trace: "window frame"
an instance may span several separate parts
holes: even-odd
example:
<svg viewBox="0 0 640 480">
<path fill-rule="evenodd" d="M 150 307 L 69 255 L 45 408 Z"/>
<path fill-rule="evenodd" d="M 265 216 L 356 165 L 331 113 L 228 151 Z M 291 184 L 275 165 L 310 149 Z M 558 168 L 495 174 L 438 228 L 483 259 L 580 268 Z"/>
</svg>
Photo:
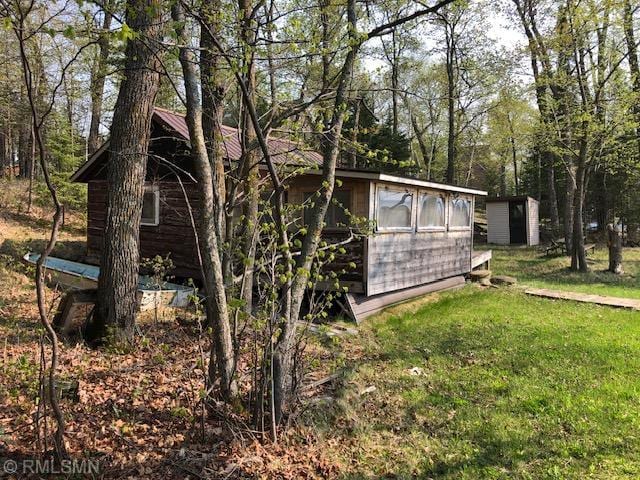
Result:
<svg viewBox="0 0 640 480">
<path fill-rule="evenodd" d="M 468 196 L 459 194 L 450 196 L 448 203 L 448 213 L 447 222 L 449 231 L 464 231 L 471 230 L 473 222 L 474 215 L 473 208 L 474 210 L 473 197 Z M 452 225 L 451 216 L 454 211 L 453 206 L 453 202 L 460 199 L 467 201 L 469 205 L 469 220 L 468 225 L 464 226 L 456 226 Z"/>
<path fill-rule="evenodd" d="M 446 232 L 449 224 L 449 195 L 442 191 L 425 189 L 418 189 L 417 196 L 418 200 L 416 207 L 416 232 Z M 444 202 L 444 225 L 440 226 L 420 226 L 420 217 L 422 205 L 420 199 L 422 195 L 429 196 L 437 196 L 442 198 Z"/>
<path fill-rule="evenodd" d="M 343 208 L 347 209 L 353 216 L 353 208 L 354 200 L 353 189 L 349 187 L 345 188 L 339 187 L 341 188 L 334 188 L 334 196 L 337 191 L 348 193 L 350 205 L 343 205 Z M 308 225 L 305 219 L 305 215 L 308 207 L 304 205 L 308 199 L 306 197 L 309 195 L 314 195 L 319 191 L 315 190 L 304 190 L 302 193 L 303 210 L 302 215 L 302 224 L 306 227 Z M 326 225 L 327 219 L 325 215 L 325 225 L 322 231 L 345 231 L 351 229 L 350 225 L 338 226 L 332 226 Z M 341 208 L 333 204 L 333 194 L 328 207 L 329 208 Z M 329 213 L 328 209 L 327 213 Z"/>
<path fill-rule="evenodd" d="M 154 197 L 154 217 L 153 221 L 145 221 L 141 211 L 140 226 L 159 226 L 160 222 L 160 192 L 159 185 L 155 184 L 149 184 L 144 187 L 144 196 L 148 193 L 153 193 Z"/>
<path fill-rule="evenodd" d="M 417 221 L 416 220 L 416 200 L 418 189 L 414 188 L 405 188 L 393 185 L 389 185 L 377 183 L 375 187 L 374 207 L 375 233 L 414 233 L 416 228 Z M 379 212 L 379 194 L 380 190 L 391 191 L 399 193 L 410 193 L 412 196 L 410 220 L 410 225 L 406 227 L 381 227 L 378 220 Z"/>
</svg>

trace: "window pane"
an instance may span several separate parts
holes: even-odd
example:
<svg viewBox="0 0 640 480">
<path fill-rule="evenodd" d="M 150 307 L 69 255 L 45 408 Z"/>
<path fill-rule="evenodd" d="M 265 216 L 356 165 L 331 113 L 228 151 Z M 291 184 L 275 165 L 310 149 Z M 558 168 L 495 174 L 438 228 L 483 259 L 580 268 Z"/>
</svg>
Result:
<svg viewBox="0 0 640 480">
<path fill-rule="evenodd" d="M 412 225 L 411 217 L 412 210 L 413 194 L 405 192 L 395 191 L 391 190 L 379 189 L 377 196 L 377 224 L 379 228 L 410 228 Z"/>
<path fill-rule="evenodd" d="M 143 203 L 142 214 L 141 219 L 142 223 L 149 223 L 156 224 L 156 196 L 158 192 L 150 191 L 145 191 L 143 198 Z"/>
<path fill-rule="evenodd" d="M 451 203 L 451 207 L 450 226 L 455 227 L 466 227 L 470 226 L 470 201 L 466 199 L 459 198 L 457 199 L 453 199 Z"/>
<path fill-rule="evenodd" d="M 331 228 L 348 226 L 350 222 L 348 217 L 344 209 L 351 210 L 351 192 L 348 190 L 335 190 L 331 201 L 328 207 L 325 219 L 325 226 Z M 311 218 L 311 211 L 317 200 L 316 192 L 308 192 L 304 194 L 305 206 L 303 216 L 304 225 L 309 225 Z M 338 203 L 337 205 L 334 200 Z"/>
<path fill-rule="evenodd" d="M 421 194 L 419 206 L 420 210 L 418 222 L 418 227 L 445 227 L 445 200 L 441 195 L 429 194 Z"/>
<path fill-rule="evenodd" d="M 347 190 L 335 190 L 333 197 L 337 204 L 331 203 L 327 217 L 327 226 L 349 226 L 350 221 L 344 209 L 351 210 L 351 192 Z M 328 221 L 331 220 L 331 223 Z"/>
</svg>

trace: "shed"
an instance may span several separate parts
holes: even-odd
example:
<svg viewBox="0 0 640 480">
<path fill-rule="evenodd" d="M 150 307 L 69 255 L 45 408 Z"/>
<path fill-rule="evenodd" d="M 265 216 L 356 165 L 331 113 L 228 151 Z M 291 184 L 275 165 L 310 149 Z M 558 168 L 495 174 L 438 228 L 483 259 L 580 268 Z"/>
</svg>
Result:
<svg viewBox="0 0 640 480">
<path fill-rule="evenodd" d="M 459 285 L 463 276 L 473 269 L 473 223 L 475 197 L 487 195 L 484 191 L 372 171 L 338 168 L 335 176 L 341 181 L 334 191 L 334 198 L 343 208 L 329 207 L 322 238 L 332 243 L 353 237 L 345 222 L 344 209 L 359 217 L 363 217 L 375 225 L 370 236 L 358 235 L 343 246 L 346 253 L 336 255 L 334 271 L 343 270 L 344 265 L 356 265 L 340 278 L 341 286 L 348 286 L 352 307 L 359 298 L 374 298 L 377 306 L 388 304 L 382 296 L 393 293 L 387 300 L 392 303 L 435 290 Z M 148 257 L 170 253 L 176 267 L 175 276 L 198 278 L 200 274 L 195 236 L 192 231 L 188 205 L 196 212 L 199 207 L 199 193 L 192 175 L 177 182 L 177 174 L 193 171 L 193 167 L 188 151 L 188 132 L 183 115 L 158 109 L 154 113 L 140 236 L 141 256 Z M 88 183 L 87 263 L 98 263 L 102 248 L 108 190 L 105 168 L 109 161 L 108 143 L 74 174 L 72 181 Z M 287 179 L 287 202 L 302 206 L 320 186 L 321 155 L 286 139 L 270 138 L 269 145 L 281 166 L 290 162 L 305 166 L 300 174 Z M 237 130 L 225 126 L 224 141 L 229 163 L 240 157 Z M 353 316 L 357 318 L 359 314 L 352 308 Z M 168 159 L 159 164 L 158 157 Z"/>
<path fill-rule="evenodd" d="M 487 243 L 506 245 L 510 244 L 534 246 L 539 244 L 539 202 L 534 198 L 527 196 L 506 196 L 489 198 L 486 201 L 487 225 Z"/>
</svg>

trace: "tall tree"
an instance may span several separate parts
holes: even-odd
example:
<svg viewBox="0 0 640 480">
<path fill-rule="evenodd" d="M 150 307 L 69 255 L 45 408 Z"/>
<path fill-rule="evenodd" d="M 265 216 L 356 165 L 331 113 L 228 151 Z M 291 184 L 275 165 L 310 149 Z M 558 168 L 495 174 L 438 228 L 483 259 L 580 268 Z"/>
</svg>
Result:
<svg viewBox="0 0 640 480">
<path fill-rule="evenodd" d="M 100 127 L 102 115 L 102 108 L 104 92 L 110 49 L 110 30 L 112 21 L 111 2 L 107 1 L 102 7 L 103 13 L 103 18 L 98 43 L 98 51 L 92 67 L 90 87 L 91 107 L 91 117 L 87 143 L 87 149 L 89 155 L 93 154 L 100 146 Z"/>
<path fill-rule="evenodd" d="M 107 211 L 98 288 L 98 297 L 93 320 L 87 335 L 92 339 L 101 338 L 108 333 L 112 334 L 118 339 L 133 340 L 136 313 L 139 264 L 139 231 L 153 109 L 155 97 L 158 91 L 160 76 L 159 48 L 162 37 L 162 22 L 163 4 L 161 0 L 129 0 L 126 5 L 126 24 L 133 33 L 128 40 L 125 52 L 124 74 L 114 111 L 110 142 L 110 157 L 108 171 L 108 192 Z"/>
</svg>

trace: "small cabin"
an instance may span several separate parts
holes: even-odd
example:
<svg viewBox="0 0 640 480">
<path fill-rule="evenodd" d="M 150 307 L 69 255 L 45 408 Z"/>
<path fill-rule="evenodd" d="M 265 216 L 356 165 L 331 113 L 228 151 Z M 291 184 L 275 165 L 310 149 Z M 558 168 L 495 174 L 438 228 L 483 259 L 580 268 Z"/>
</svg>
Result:
<svg viewBox="0 0 640 480">
<path fill-rule="evenodd" d="M 343 208 L 338 207 L 332 202 L 327 213 L 323 239 L 332 242 L 339 242 L 351 237 L 349 228 L 345 227 L 345 208 L 354 215 L 372 221 L 375 225 L 371 236 L 358 236 L 344 245 L 346 252 L 334 260 L 336 272 L 346 265 L 356 265 L 340 276 L 341 285 L 348 287 L 350 294 L 366 297 L 373 297 L 456 278 L 443 286 L 464 283 L 463 276 L 472 270 L 473 256 L 473 232 L 475 197 L 487 195 L 482 191 L 371 171 L 337 168 L 335 177 L 340 180 L 334 191 L 334 198 Z M 174 276 L 185 278 L 200 278 L 196 243 L 189 211 L 197 212 L 199 199 L 197 185 L 193 179 L 193 167 L 188 152 L 188 132 L 183 115 L 156 108 L 153 117 L 149 159 L 140 230 L 140 257 L 170 254 L 175 266 Z M 109 155 L 107 142 L 73 175 L 72 181 L 88 183 L 87 263 L 98 264 L 102 249 L 108 190 L 106 171 Z M 287 184 L 287 202 L 300 205 L 319 189 L 322 158 L 319 154 L 283 139 L 270 138 L 268 143 L 276 161 L 282 164 L 293 161 L 298 168 L 302 164 L 304 173 L 291 177 Z M 241 158 L 238 134 L 235 129 L 223 127 L 224 148 L 231 163 Z"/>
<path fill-rule="evenodd" d="M 539 244 L 539 202 L 534 198 L 527 196 L 490 197 L 486 201 L 487 227 L 487 243 L 502 245 L 523 245 L 534 246 Z"/>
</svg>

